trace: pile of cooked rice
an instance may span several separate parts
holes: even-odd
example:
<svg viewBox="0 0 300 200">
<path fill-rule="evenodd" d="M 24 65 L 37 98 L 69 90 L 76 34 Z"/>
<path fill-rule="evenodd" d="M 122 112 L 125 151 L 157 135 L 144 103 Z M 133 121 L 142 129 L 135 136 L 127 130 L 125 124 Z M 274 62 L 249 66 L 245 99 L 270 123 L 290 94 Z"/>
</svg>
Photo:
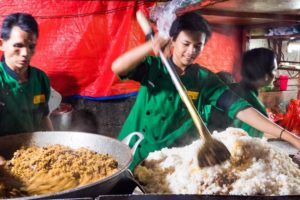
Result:
<svg viewBox="0 0 300 200">
<path fill-rule="evenodd" d="M 140 165 L 136 167 L 134 174 L 138 181 L 143 185 L 146 192 L 151 193 L 193 194 L 208 194 L 231 195 L 293 195 L 300 194 L 300 170 L 298 167 L 286 153 L 270 145 L 265 139 L 253 138 L 249 137 L 243 130 L 229 127 L 226 131 L 218 133 L 214 132 L 213 137 L 223 142 L 231 153 L 232 159 L 219 165 L 200 169 L 197 162 L 197 153 L 199 149 L 203 144 L 201 140 L 194 141 L 191 145 L 179 148 L 165 148 L 160 151 L 150 153 L 146 160 Z"/>
<path fill-rule="evenodd" d="M 63 145 L 48 145 L 44 147 L 33 146 L 23 147 L 15 152 L 13 157 L 11 160 L 7 161 L 4 167 L 0 172 L 0 194 L 3 197 L 12 197 L 25 196 L 39 194 L 47 194 L 73 188 L 97 181 L 98 181 L 117 172 L 118 162 L 109 155 L 105 154 L 100 154 L 85 148 L 82 148 L 75 150 Z"/>
</svg>

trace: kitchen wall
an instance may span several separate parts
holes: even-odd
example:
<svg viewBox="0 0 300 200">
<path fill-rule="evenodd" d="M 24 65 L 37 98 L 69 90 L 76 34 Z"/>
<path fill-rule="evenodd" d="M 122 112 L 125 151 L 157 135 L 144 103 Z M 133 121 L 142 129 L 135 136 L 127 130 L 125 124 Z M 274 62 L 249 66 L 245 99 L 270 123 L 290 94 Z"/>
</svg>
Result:
<svg viewBox="0 0 300 200">
<path fill-rule="evenodd" d="M 51 115 L 52 120 L 54 124 L 55 130 L 74 131 L 88 132 L 95 133 L 111 137 L 116 138 L 122 126 L 130 111 L 132 106 L 135 101 L 136 97 L 131 97 L 118 100 L 96 101 L 81 99 L 68 99 L 64 98 L 63 102 L 70 104 L 73 106 L 72 118 L 69 125 L 61 127 L 59 123 L 56 123 L 57 116 Z"/>
</svg>

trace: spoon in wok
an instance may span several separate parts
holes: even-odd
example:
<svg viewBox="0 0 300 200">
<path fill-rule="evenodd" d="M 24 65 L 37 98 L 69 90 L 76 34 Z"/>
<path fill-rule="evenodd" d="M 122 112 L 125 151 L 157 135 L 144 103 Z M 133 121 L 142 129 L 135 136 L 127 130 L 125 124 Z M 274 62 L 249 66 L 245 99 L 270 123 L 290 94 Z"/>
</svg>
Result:
<svg viewBox="0 0 300 200">
<path fill-rule="evenodd" d="M 230 153 L 226 147 L 223 143 L 213 138 L 204 123 L 194 105 L 192 101 L 188 95 L 185 87 L 181 81 L 178 75 L 175 71 L 171 66 L 161 50 L 159 50 L 159 55 L 168 71 L 171 77 L 172 81 L 176 88 L 182 100 L 186 106 L 200 135 L 204 142 L 202 146 L 199 150 L 197 154 L 198 163 L 200 167 L 204 167 L 211 166 L 218 164 L 220 164 L 225 161 L 230 159 Z M 143 31 L 146 35 L 151 35 L 151 39 L 153 40 L 153 32 L 150 24 L 147 19 L 141 11 L 138 11 L 136 14 L 137 20 Z"/>
<path fill-rule="evenodd" d="M 4 184 L 5 188 L 6 188 L 5 193 L 1 194 L 2 195 L 10 197 L 21 197 L 26 196 L 37 195 L 48 194 L 74 188 L 78 185 L 77 181 L 71 177 L 63 176 L 64 175 L 54 176 L 54 177 L 45 171 L 41 171 L 34 174 L 34 176 L 29 179 L 26 183 L 22 182 L 19 178 L 12 174 L 9 169 L 5 169 L 5 166 L 8 161 L 0 155 L 0 183 Z"/>
</svg>

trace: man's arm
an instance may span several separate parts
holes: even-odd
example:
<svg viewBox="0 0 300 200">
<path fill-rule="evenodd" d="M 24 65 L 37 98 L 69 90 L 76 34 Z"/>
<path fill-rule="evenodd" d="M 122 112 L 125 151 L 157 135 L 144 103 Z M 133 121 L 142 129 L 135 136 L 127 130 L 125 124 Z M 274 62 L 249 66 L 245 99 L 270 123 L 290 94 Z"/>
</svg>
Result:
<svg viewBox="0 0 300 200">
<path fill-rule="evenodd" d="M 153 41 L 149 41 L 134 48 L 126 52 L 117 58 L 112 64 L 112 71 L 118 75 L 120 76 L 124 76 L 128 75 L 128 73 L 134 69 L 142 62 L 145 57 L 149 55 L 153 52 L 157 55 L 160 49 L 164 49 L 169 43 L 169 39 L 165 39 L 158 36 L 155 36 Z"/>
<path fill-rule="evenodd" d="M 287 141 L 293 145 L 298 149 L 300 150 L 300 138 L 276 124 L 271 121 L 270 120 L 255 109 L 251 107 L 245 109 L 238 112 L 236 116 L 238 119 L 246 123 L 260 131 L 264 133 L 269 137 L 280 138 Z"/>
<path fill-rule="evenodd" d="M 141 63 L 144 58 L 151 53 L 152 49 L 152 46 L 150 41 L 137 47 L 131 50 L 130 50 L 119 57 L 113 62 L 112 67 L 112 71 L 118 75 L 121 76 L 125 76 L 131 71 L 136 68 L 139 63 Z"/>
</svg>

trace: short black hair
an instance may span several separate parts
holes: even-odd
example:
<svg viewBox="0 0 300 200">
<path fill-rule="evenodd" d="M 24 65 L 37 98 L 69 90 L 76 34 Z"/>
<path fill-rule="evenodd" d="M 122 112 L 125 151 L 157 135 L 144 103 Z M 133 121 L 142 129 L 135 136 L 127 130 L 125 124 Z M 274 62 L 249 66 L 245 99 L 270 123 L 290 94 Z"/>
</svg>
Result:
<svg viewBox="0 0 300 200">
<path fill-rule="evenodd" d="M 255 48 L 244 53 L 242 58 L 241 75 L 243 80 L 249 82 L 256 81 L 260 79 L 265 77 L 265 75 L 271 74 L 275 67 L 274 64 L 274 60 L 276 57 L 275 53 L 271 50 L 266 48 Z"/>
<path fill-rule="evenodd" d="M 177 17 L 173 23 L 172 24 L 170 30 L 169 35 L 175 39 L 176 39 L 180 32 L 183 31 L 199 31 L 205 33 L 206 37 L 206 42 L 211 35 L 211 29 L 206 19 L 205 19 L 200 15 L 194 12 L 189 12 Z"/>
<path fill-rule="evenodd" d="M 22 29 L 23 31 L 34 34 L 38 37 L 38 25 L 36 21 L 32 15 L 25 13 L 13 13 L 11 14 L 6 16 L 3 22 L 1 32 L 1 38 L 5 40 L 8 40 L 10 37 L 11 31 L 14 26 L 16 26 Z"/>
</svg>

